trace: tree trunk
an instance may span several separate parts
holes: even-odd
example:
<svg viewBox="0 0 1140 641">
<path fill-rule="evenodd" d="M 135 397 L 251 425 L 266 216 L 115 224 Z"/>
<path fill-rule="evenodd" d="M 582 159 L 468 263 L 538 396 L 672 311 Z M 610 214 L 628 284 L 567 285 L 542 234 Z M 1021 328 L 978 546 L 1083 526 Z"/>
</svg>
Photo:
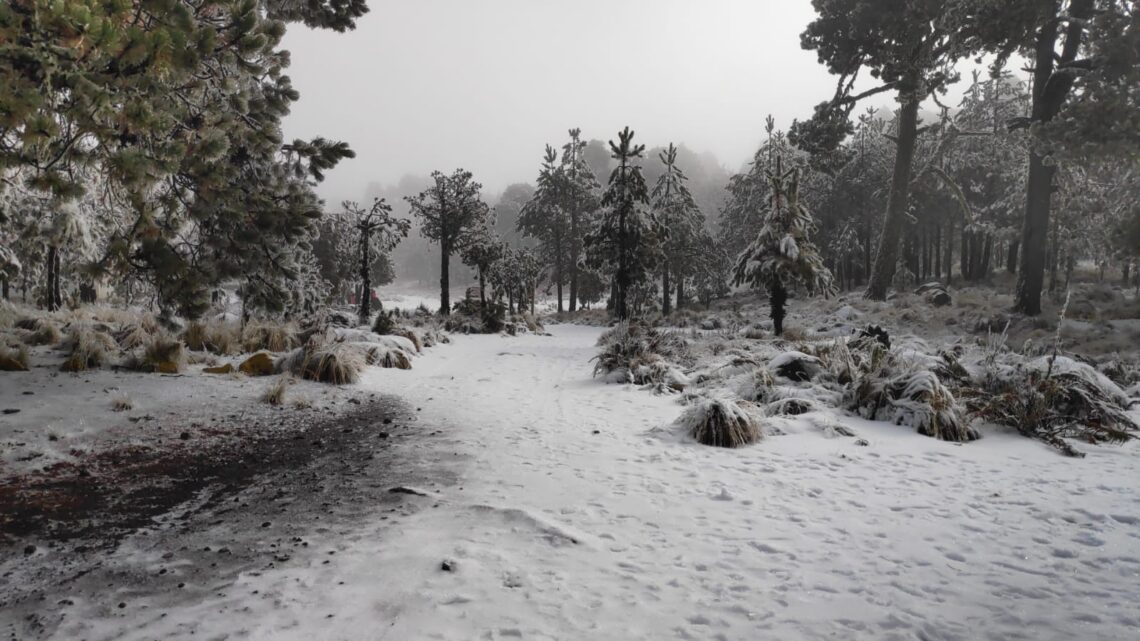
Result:
<svg viewBox="0 0 1140 641">
<path fill-rule="evenodd" d="M 449 286 L 449 268 L 450 248 L 446 242 L 441 242 L 441 274 L 440 278 L 441 294 L 440 298 L 441 302 L 440 315 L 449 315 L 450 309 Z"/>
<path fill-rule="evenodd" d="M 10 288 L 9 279 L 6 277 L 0 280 L 0 295 L 4 301 L 10 300 Z M 1127 269 L 1126 268 L 1124 280 L 1126 285 L 1128 281 Z"/>
<path fill-rule="evenodd" d="M 946 282 L 945 285 L 950 285 L 952 280 L 953 253 L 954 225 L 953 218 L 947 221 L 946 244 L 945 252 L 943 256 L 943 262 Z"/>
<path fill-rule="evenodd" d="M 480 267 L 478 270 L 478 278 L 480 290 L 480 300 L 481 308 L 484 308 L 486 305 L 485 288 L 485 279 L 483 269 Z"/>
<path fill-rule="evenodd" d="M 941 224 L 935 226 L 935 231 L 933 243 L 934 258 L 935 279 L 941 282 L 943 273 L 942 252 L 942 236 L 941 232 L 942 228 Z"/>
<path fill-rule="evenodd" d="M 670 284 L 670 271 L 667 265 L 663 267 L 662 274 L 662 315 L 667 316 L 671 313 L 670 302 L 671 293 Z"/>
<path fill-rule="evenodd" d="M 57 310 L 55 295 L 56 270 L 58 263 L 57 259 L 58 249 L 53 246 L 49 246 L 46 261 L 46 274 L 45 293 L 44 298 L 47 310 L 50 312 Z"/>
<path fill-rule="evenodd" d="M 1131 264 L 1131 260 L 1125 260 L 1123 264 L 1122 271 L 1123 278 L 1122 282 L 1126 287 L 1129 283 Z M 6 279 L 4 282 L 4 299 L 8 300 L 7 281 Z"/>
<path fill-rule="evenodd" d="M 916 78 L 912 77 L 907 79 L 899 93 L 902 106 L 900 110 L 895 163 L 887 208 L 874 265 L 865 297 L 874 300 L 885 300 L 896 269 L 899 241 L 908 205 L 913 158 L 917 136 L 917 116 L 919 105 L 919 98 L 915 93 L 918 83 Z"/>
<path fill-rule="evenodd" d="M 785 288 L 779 280 L 776 280 L 769 289 L 769 294 L 770 312 L 774 327 L 774 332 L 777 337 L 783 334 L 783 323 L 786 313 L 785 306 L 787 298 L 787 293 Z"/>
<path fill-rule="evenodd" d="M 1029 315 L 1038 315 L 1041 311 L 1041 293 L 1044 282 L 1045 259 L 1055 165 L 1031 146 L 1026 191 L 1026 208 L 1023 224 L 1014 311 Z M 1062 54 L 1058 57 L 1055 52 L 1060 22 L 1051 16 L 1037 33 L 1034 50 L 1032 96 L 1032 120 L 1038 123 L 1051 121 L 1059 111 L 1070 91 L 1073 83 L 1073 76 L 1054 76 L 1055 63 L 1064 64 L 1073 61 L 1077 56 L 1084 27 L 1084 20 L 1092 16 L 1093 0 L 1072 0 L 1067 12 L 1079 20 L 1069 21 Z M 1057 4 L 1051 9 L 1054 14 L 1060 9 Z"/>
<path fill-rule="evenodd" d="M 367 324 L 370 318 L 371 292 L 370 269 L 370 240 L 366 231 L 361 231 L 360 244 L 361 258 L 361 262 L 359 267 L 362 286 L 361 298 L 359 308 L 359 319 L 361 324 Z"/>
<path fill-rule="evenodd" d="M 685 294 L 684 285 L 684 278 L 680 276 L 677 280 L 676 289 L 676 309 L 680 310 L 685 303 L 684 294 Z"/>
<path fill-rule="evenodd" d="M 1017 268 L 1019 253 L 1019 241 L 1015 240 L 1009 244 L 1006 260 L 1006 269 L 1009 274 L 1017 273 Z"/>
</svg>

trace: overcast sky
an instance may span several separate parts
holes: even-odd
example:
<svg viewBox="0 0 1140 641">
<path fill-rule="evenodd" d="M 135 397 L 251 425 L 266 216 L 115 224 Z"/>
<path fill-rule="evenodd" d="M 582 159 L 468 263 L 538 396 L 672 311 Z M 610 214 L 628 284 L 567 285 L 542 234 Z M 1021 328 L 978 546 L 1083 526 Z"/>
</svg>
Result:
<svg viewBox="0 0 1140 641">
<path fill-rule="evenodd" d="M 796 117 L 809 117 L 813 105 L 831 96 L 835 82 L 817 62 L 814 53 L 800 50 L 799 34 L 814 15 L 809 0 L 371 0 L 371 10 L 351 33 L 314 32 L 295 24 L 284 39 L 293 61 L 289 73 L 302 96 L 285 124 L 287 138 L 321 136 L 348 141 L 358 155 L 330 173 L 319 192 L 330 202 L 362 198 L 368 182 L 394 183 L 403 175 L 465 167 L 493 193 L 512 182 L 534 180 L 545 142 L 562 145 L 569 127 L 582 127 L 585 138 L 609 139 L 627 123 L 648 146 L 681 141 L 696 151 L 711 151 L 732 171 L 746 162 L 762 139 L 765 114 L 772 113 L 783 129 Z"/>
</svg>

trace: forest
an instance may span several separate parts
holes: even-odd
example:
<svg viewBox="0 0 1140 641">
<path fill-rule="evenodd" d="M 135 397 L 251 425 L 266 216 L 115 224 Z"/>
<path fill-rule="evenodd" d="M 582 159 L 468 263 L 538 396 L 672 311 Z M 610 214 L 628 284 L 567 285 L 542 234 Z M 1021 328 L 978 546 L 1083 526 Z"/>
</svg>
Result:
<svg viewBox="0 0 1140 641">
<path fill-rule="evenodd" d="M 639 128 L 639 114 L 621 112 L 616 132 L 540 117 L 561 138 L 529 141 L 531 173 L 490 185 L 463 165 L 380 175 L 355 187 L 359 197 L 327 202 L 327 178 L 358 159 L 354 140 L 285 136 L 290 113 L 303 101 L 353 101 L 348 77 L 344 97 L 302 95 L 288 74 L 294 59 L 328 52 L 285 48 L 296 30 L 351 39 L 391 8 L 364 0 L 8 0 L 0 5 L 0 544 L 0 623 L 12 639 L 283 638 L 834 638 L 1127 638 L 1137 627 L 1140 436 L 1140 4 L 1127 0 L 815 0 L 795 42 L 828 76 L 825 86 L 767 87 L 774 108 L 785 94 L 811 90 L 813 106 L 785 122 L 759 112 L 763 134 L 744 163 L 731 168 L 697 141 Z M 488 130 L 480 140 L 490 156 L 510 133 Z M 584 45 L 567 59 L 597 54 Z"/>
</svg>

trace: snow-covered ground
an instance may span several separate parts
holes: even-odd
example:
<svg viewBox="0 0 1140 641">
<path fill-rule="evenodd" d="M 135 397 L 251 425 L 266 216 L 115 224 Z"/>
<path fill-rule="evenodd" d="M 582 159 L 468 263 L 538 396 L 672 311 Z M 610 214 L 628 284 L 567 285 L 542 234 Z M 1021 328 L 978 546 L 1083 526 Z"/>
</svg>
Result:
<svg viewBox="0 0 1140 641">
<path fill-rule="evenodd" d="M 603 384 L 589 375 L 600 329 L 556 324 L 547 336 L 461 336 L 417 361 L 412 371 L 369 369 L 363 387 L 397 395 L 419 410 L 419 424 L 446 427 L 450 437 L 423 443 L 425 457 L 456 460 L 459 481 L 450 488 L 406 497 L 423 508 L 395 520 L 376 515 L 264 572 L 247 572 L 209 598 L 155 612 L 142 598 L 126 609 L 79 599 L 55 639 L 265 639 L 282 640 L 433 639 L 1132 639 L 1140 625 L 1140 447 L 1081 446 L 1089 457 L 1069 460 L 1036 441 L 990 431 L 978 442 L 959 446 L 920 436 L 907 428 L 843 418 L 870 445 L 858 446 L 854 438 L 828 437 L 832 414 L 810 413 L 781 422 L 785 433 L 739 451 L 707 448 L 685 440 L 669 426 L 683 409 L 672 400 L 631 386 Z"/>
</svg>

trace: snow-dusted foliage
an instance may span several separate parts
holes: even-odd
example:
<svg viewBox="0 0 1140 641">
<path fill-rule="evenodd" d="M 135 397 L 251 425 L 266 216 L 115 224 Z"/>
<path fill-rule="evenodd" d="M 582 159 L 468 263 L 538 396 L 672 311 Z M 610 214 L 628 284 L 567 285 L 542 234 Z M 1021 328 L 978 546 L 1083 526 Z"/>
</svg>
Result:
<svg viewBox="0 0 1140 641">
<path fill-rule="evenodd" d="M 981 435 L 970 426 L 968 417 L 963 415 L 953 395 L 932 371 L 921 370 L 914 372 L 901 374 L 888 379 L 869 376 L 860 381 L 853 389 L 852 405 L 864 418 L 889 420 L 897 424 L 913 427 L 921 434 L 948 441 L 964 442 L 978 439 Z"/>
<path fill-rule="evenodd" d="M 737 258 L 733 277 L 736 284 L 747 284 L 753 287 L 768 289 L 771 311 L 776 335 L 782 334 L 788 288 L 799 284 L 810 293 L 828 295 L 834 292 L 833 278 L 811 239 L 816 227 L 811 215 L 800 200 L 799 168 L 783 171 L 782 164 L 778 159 L 775 171 L 768 173 L 771 191 L 761 227 L 756 237 Z"/>
<path fill-rule="evenodd" d="M 688 407 L 676 421 L 677 428 L 701 444 L 718 447 L 735 448 L 753 444 L 761 439 L 762 431 L 759 420 L 743 407 L 744 403 L 722 398 L 702 397 Z"/>
<path fill-rule="evenodd" d="M 970 393 L 966 401 L 971 411 L 984 420 L 1016 429 L 1024 435 L 1041 440 L 1071 456 L 1084 456 L 1065 438 L 1089 442 L 1122 443 L 1136 438 L 1140 427 L 1128 411 L 1133 402 L 1125 392 L 1108 378 L 1090 366 L 1062 356 L 1053 355 L 1029 361 L 993 367 Z"/>
<path fill-rule="evenodd" d="M 677 332 L 659 331 L 638 322 L 625 321 L 604 332 L 597 342 L 602 351 L 595 357 L 594 376 L 602 375 L 607 381 L 659 386 L 659 391 L 680 391 L 690 384 L 690 379 L 677 364 L 688 359 L 688 346 L 686 340 Z"/>
</svg>

